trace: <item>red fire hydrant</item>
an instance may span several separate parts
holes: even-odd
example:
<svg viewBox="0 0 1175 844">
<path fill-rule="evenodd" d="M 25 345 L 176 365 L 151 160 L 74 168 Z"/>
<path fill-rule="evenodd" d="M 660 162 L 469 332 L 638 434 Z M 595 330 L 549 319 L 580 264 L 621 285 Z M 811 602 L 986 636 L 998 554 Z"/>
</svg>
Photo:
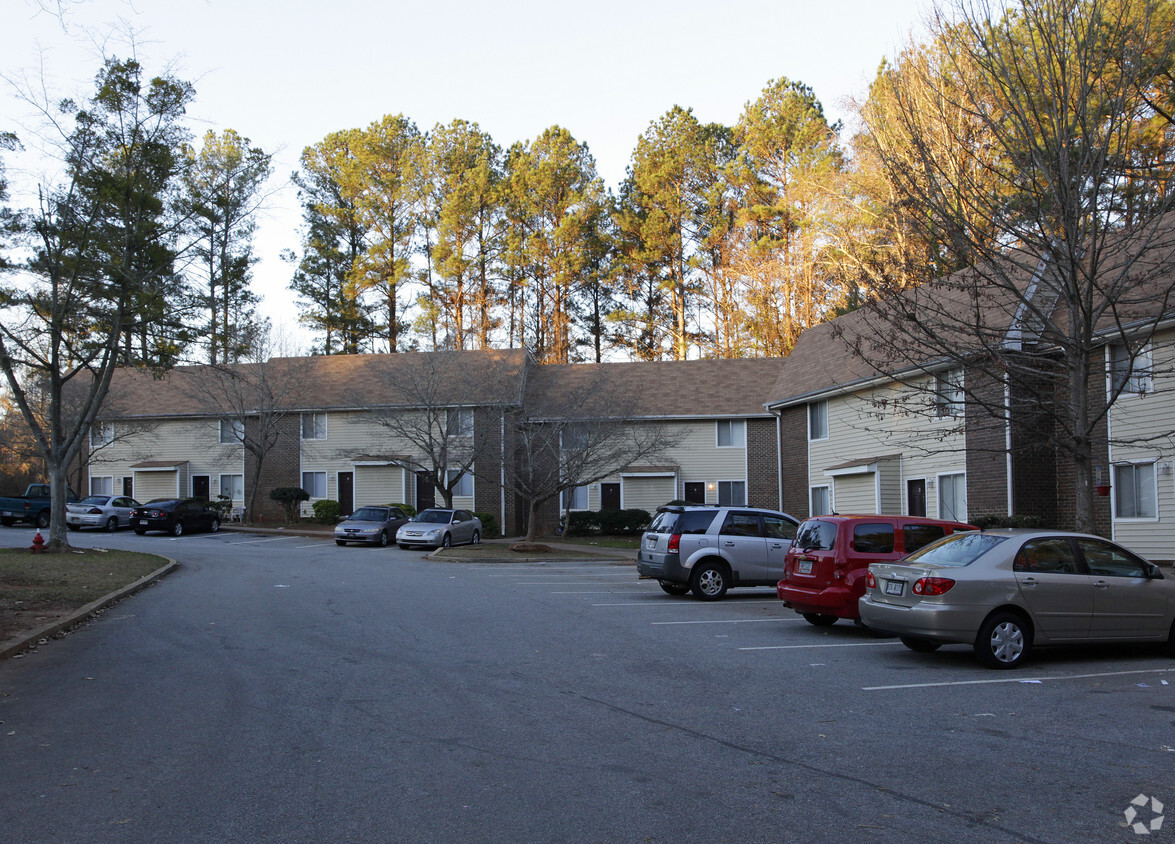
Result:
<svg viewBox="0 0 1175 844">
<path fill-rule="evenodd" d="M 30 550 L 34 554 L 43 552 L 44 546 L 44 540 L 38 528 L 34 537 Z"/>
</svg>

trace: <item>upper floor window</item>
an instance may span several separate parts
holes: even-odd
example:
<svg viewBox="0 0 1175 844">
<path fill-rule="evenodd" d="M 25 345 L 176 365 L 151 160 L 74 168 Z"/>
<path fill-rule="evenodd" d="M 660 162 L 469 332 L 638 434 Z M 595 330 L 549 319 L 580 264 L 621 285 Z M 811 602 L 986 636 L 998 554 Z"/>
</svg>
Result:
<svg viewBox="0 0 1175 844">
<path fill-rule="evenodd" d="M 1110 384 L 1113 393 L 1133 393 L 1142 394 L 1153 392 L 1152 360 L 1149 346 L 1139 349 L 1132 359 L 1130 350 L 1125 344 L 1117 343 L 1109 345 Z"/>
<path fill-rule="evenodd" d="M 935 375 L 934 393 L 935 415 L 940 418 L 963 416 L 965 410 L 965 396 L 963 386 L 963 371 L 961 367 L 956 367 Z"/>
<path fill-rule="evenodd" d="M 446 434 L 451 437 L 473 437 L 474 420 L 472 409 L 453 409 L 446 412 Z"/>
<path fill-rule="evenodd" d="M 808 404 L 809 440 L 816 440 L 829 438 L 828 409 L 827 400 Z"/>
<path fill-rule="evenodd" d="M 111 444 L 114 440 L 114 425 L 110 422 L 100 422 L 93 425 L 90 430 L 90 442 L 91 448 L 99 448 Z"/>
<path fill-rule="evenodd" d="M 244 424 L 243 420 L 235 419 L 221 419 L 219 423 L 219 442 L 222 444 L 232 444 L 241 443 L 244 438 Z"/>
<path fill-rule="evenodd" d="M 746 447 L 746 435 L 745 420 L 718 420 L 716 424 L 716 439 L 717 447 Z"/>
<path fill-rule="evenodd" d="M 302 440 L 322 440 L 327 438 L 327 425 L 325 413 L 301 413 Z"/>
</svg>

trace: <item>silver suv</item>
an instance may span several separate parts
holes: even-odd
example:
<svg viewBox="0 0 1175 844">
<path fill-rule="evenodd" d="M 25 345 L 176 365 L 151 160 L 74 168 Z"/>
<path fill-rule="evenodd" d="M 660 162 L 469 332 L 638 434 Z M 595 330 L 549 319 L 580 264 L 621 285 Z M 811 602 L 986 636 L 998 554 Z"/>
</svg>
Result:
<svg viewBox="0 0 1175 844">
<path fill-rule="evenodd" d="M 641 577 L 657 579 L 662 589 L 672 595 L 683 595 L 692 590 L 700 600 L 719 600 L 729 588 L 739 586 L 776 586 L 784 570 L 785 555 L 796 533 L 798 520 L 783 512 L 747 507 L 735 507 L 668 505 L 658 509 L 655 519 L 642 538 L 636 566 Z"/>
</svg>

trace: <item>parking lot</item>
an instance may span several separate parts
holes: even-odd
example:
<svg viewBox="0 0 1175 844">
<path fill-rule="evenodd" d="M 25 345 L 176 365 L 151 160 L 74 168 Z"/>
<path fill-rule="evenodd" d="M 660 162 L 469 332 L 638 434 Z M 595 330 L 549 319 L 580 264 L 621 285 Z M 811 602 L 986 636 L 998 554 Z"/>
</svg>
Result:
<svg viewBox="0 0 1175 844">
<path fill-rule="evenodd" d="M 5 762 L 0 773 L 0 822 L 20 840 L 709 841 L 1137 841 L 1125 812 L 1143 795 L 1131 818 L 1150 824 L 1175 800 L 1175 667 L 1159 648 L 1109 648 L 1043 652 L 1017 672 L 981 668 L 964 646 L 921 655 L 845 622 L 817 629 L 781 606 L 770 589 L 733 590 L 719 603 L 667 595 L 625 563 L 451 563 L 392 548 L 336 547 L 331 539 L 222 533 L 172 537 L 71 533 L 74 544 L 149 550 L 181 560 L 181 571 L 108 612 L 89 627 L 16 663 L 0 664 L 0 714 Z M 4 545 L 27 544 L 31 531 L 0 530 Z M 1161 827 L 1146 840 L 1175 835 Z"/>
</svg>

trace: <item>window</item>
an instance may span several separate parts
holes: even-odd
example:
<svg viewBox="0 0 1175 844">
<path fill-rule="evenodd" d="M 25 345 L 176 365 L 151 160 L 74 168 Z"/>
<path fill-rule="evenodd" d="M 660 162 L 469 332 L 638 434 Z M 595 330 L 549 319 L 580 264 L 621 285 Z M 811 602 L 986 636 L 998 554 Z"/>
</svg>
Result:
<svg viewBox="0 0 1175 844">
<path fill-rule="evenodd" d="M 327 439 L 326 414 L 322 413 L 303 413 L 301 416 L 302 440 L 322 440 Z"/>
<path fill-rule="evenodd" d="M 831 497 L 831 491 L 829 486 L 813 486 L 810 492 L 811 501 L 810 506 L 810 514 L 814 516 L 819 515 L 832 514 Z"/>
<path fill-rule="evenodd" d="M 590 489 L 586 486 L 579 486 L 564 491 L 563 495 L 564 499 L 564 508 L 570 510 L 587 510 L 589 506 L 588 489 Z"/>
<path fill-rule="evenodd" d="M 327 494 L 326 486 L 327 482 L 327 474 L 323 471 L 302 472 L 302 488 L 309 494 L 312 499 L 322 499 L 326 498 Z"/>
<path fill-rule="evenodd" d="M 827 400 L 813 403 L 808 405 L 809 429 L 809 440 L 815 440 L 825 439 L 829 437 Z"/>
<path fill-rule="evenodd" d="M 1090 573 L 1094 575 L 1139 578 L 1148 576 L 1147 566 L 1144 561 L 1123 549 L 1102 540 L 1090 539 L 1075 539 Z"/>
<path fill-rule="evenodd" d="M 852 549 L 860 553 L 883 554 L 889 554 L 894 552 L 895 532 L 892 524 L 884 523 L 862 523 L 854 526 Z"/>
<path fill-rule="evenodd" d="M 731 512 L 727 514 L 725 521 L 721 529 L 723 535 L 758 537 L 762 535 L 758 516 L 746 513 Z"/>
<path fill-rule="evenodd" d="M 452 437 L 472 437 L 474 422 L 472 409 L 457 409 L 446 411 L 446 435 Z"/>
<path fill-rule="evenodd" d="M 111 444 L 114 440 L 114 423 L 106 422 L 96 423 L 90 430 L 90 446 L 95 449 Z"/>
<path fill-rule="evenodd" d="M 244 424 L 243 420 L 237 419 L 221 419 L 219 423 L 219 442 L 222 444 L 235 444 L 243 442 L 244 434 Z"/>
<path fill-rule="evenodd" d="M 1127 464 L 1114 466 L 1115 514 L 1117 518 L 1128 519 L 1152 519 L 1157 517 L 1157 507 L 1154 463 L 1146 464 Z"/>
<path fill-rule="evenodd" d="M 745 481 L 718 481 L 718 502 L 720 506 L 746 506 L 746 486 Z"/>
<path fill-rule="evenodd" d="M 737 447 L 746 447 L 746 435 L 745 420 L 718 420 L 716 424 L 716 440 L 718 448 Z"/>
<path fill-rule="evenodd" d="M 467 470 L 451 469 L 447 471 L 447 479 L 450 484 L 456 483 L 452 488 L 452 495 L 466 497 L 474 495 L 473 484 L 473 475 Z"/>
<path fill-rule="evenodd" d="M 834 550 L 838 529 L 837 524 L 816 519 L 804 521 L 799 528 L 794 542 L 795 548 L 807 551 L 816 550 Z"/>
<path fill-rule="evenodd" d="M 904 552 L 908 554 L 926 545 L 943 537 L 946 533 L 944 527 L 937 525 L 920 525 L 903 525 L 903 532 Z"/>
<path fill-rule="evenodd" d="M 963 372 L 961 368 L 953 368 L 935 376 L 934 397 L 936 416 L 940 418 L 957 417 L 962 416 L 965 411 L 965 397 L 963 387 Z"/>
<path fill-rule="evenodd" d="M 92 476 L 90 479 L 90 495 L 113 495 L 113 476 L 100 476 L 96 477 Z"/>
<path fill-rule="evenodd" d="M 798 525 L 779 516 L 762 515 L 762 520 L 766 535 L 770 538 L 775 538 L 792 540 L 795 536 Z"/>
<path fill-rule="evenodd" d="M 966 476 L 962 473 L 939 476 L 939 518 L 944 520 L 965 521 L 966 515 Z"/>
<path fill-rule="evenodd" d="M 1071 545 L 1067 538 L 1049 538 L 1027 541 L 1014 558 L 1013 571 L 1028 573 L 1078 573 L 1078 569 Z"/>
<path fill-rule="evenodd" d="M 220 485 L 220 495 L 228 497 L 234 500 L 244 500 L 243 474 L 222 474 L 219 481 Z"/>
<path fill-rule="evenodd" d="M 1152 362 L 1149 346 L 1139 349 L 1131 360 L 1131 351 L 1127 345 L 1118 343 L 1109 346 L 1111 388 L 1113 392 L 1145 394 L 1153 391 Z"/>
</svg>

